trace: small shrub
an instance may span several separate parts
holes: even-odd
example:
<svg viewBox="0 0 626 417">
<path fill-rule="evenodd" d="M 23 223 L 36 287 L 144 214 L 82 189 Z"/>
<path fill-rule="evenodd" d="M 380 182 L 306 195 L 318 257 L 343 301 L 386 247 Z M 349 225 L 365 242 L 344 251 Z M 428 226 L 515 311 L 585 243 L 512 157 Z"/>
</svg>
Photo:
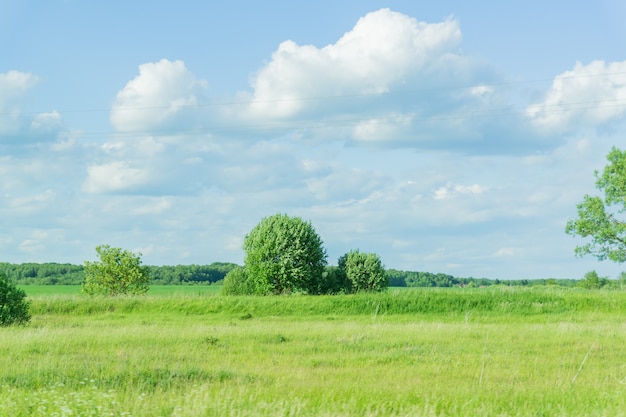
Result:
<svg viewBox="0 0 626 417">
<path fill-rule="evenodd" d="M 141 254 L 135 254 L 129 251 L 118 248 L 114 248 L 107 245 L 100 245 L 95 248 L 101 261 L 92 262 L 86 261 L 84 269 L 85 277 L 85 281 L 82 287 L 84 293 L 91 295 L 100 294 L 112 295 L 129 294 L 142 294 L 147 292 L 149 288 L 148 285 L 150 279 L 147 268 L 141 265 Z"/>
<path fill-rule="evenodd" d="M 229 271 L 224 279 L 223 285 L 220 292 L 224 295 L 245 295 L 252 294 L 253 290 L 250 282 L 244 268 L 238 266 L 233 269 Z"/>
<path fill-rule="evenodd" d="M 31 316 L 29 311 L 30 303 L 26 298 L 26 294 L 23 290 L 19 289 L 4 275 L 0 273 L 0 326 L 6 326 L 14 324 L 24 324 L 30 321 Z"/>
<path fill-rule="evenodd" d="M 591 271 L 586 273 L 584 279 L 579 282 L 577 286 L 588 289 L 597 289 L 602 287 L 606 285 L 609 279 L 599 277 L 596 271 Z"/>
</svg>

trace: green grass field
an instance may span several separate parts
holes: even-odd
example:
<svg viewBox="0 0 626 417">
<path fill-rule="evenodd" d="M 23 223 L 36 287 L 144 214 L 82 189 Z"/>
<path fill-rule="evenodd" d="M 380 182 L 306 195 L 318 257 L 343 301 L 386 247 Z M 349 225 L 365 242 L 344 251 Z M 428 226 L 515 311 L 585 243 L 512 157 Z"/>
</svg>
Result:
<svg viewBox="0 0 626 417">
<path fill-rule="evenodd" d="M 90 298 L 78 294 L 80 289 L 23 287 L 32 299 L 32 322 L 28 326 L 0 328 L 0 416 L 626 416 L 626 292 L 544 288 L 420 289 L 348 296 L 220 297 L 212 287 L 179 287 L 155 288 L 142 297 Z"/>
<path fill-rule="evenodd" d="M 174 295 L 209 295 L 218 293 L 221 287 L 216 285 L 151 285 L 148 294 L 152 296 L 159 295 L 165 295 L 169 296 Z M 18 288 L 24 290 L 29 297 L 37 298 L 43 296 L 70 295 L 76 295 L 81 294 L 81 285 L 18 285 Z"/>
</svg>

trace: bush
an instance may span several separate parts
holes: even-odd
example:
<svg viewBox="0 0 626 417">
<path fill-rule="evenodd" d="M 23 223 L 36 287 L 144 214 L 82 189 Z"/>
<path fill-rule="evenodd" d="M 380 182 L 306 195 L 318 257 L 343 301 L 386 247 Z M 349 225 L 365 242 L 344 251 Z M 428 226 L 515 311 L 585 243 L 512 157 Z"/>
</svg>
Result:
<svg viewBox="0 0 626 417">
<path fill-rule="evenodd" d="M 347 278 L 344 270 L 336 266 L 327 266 L 318 287 L 318 294 L 346 294 L 351 292 L 351 283 Z"/>
<path fill-rule="evenodd" d="M 228 272 L 225 278 L 220 292 L 224 295 L 245 295 L 252 294 L 253 290 L 248 280 L 246 272 L 244 268 L 238 266 Z"/>
<path fill-rule="evenodd" d="M 84 270 L 85 274 L 85 281 L 83 285 L 83 292 L 91 295 L 98 294 L 117 295 L 130 293 L 133 294 L 142 294 L 148 291 L 149 276 L 146 267 L 141 266 L 141 254 L 137 255 L 129 251 L 111 247 L 108 245 L 101 245 L 95 248 L 100 258 L 100 261 L 92 262 L 86 261 Z"/>
<path fill-rule="evenodd" d="M 24 291 L 18 288 L 13 284 L 9 280 L 4 274 L 0 274 L 0 326 L 6 326 L 14 324 L 24 324 L 30 321 L 30 314 L 29 310 L 30 306 L 30 302 L 26 299 L 26 295 Z"/>
<path fill-rule="evenodd" d="M 586 273 L 584 279 L 579 282 L 577 286 L 588 289 L 596 289 L 600 288 L 604 286 L 608 283 L 608 279 L 599 277 L 596 271 L 591 271 Z"/>
<path fill-rule="evenodd" d="M 374 253 L 363 253 L 358 250 L 352 250 L 340 258 L 338 262 L 339 269 L 342 271 L 350 285 L 349 292 L 373 292 L 385 290 L 389 284 L 386 276 L 384 267 L 379 256 Z"/>
</svg>

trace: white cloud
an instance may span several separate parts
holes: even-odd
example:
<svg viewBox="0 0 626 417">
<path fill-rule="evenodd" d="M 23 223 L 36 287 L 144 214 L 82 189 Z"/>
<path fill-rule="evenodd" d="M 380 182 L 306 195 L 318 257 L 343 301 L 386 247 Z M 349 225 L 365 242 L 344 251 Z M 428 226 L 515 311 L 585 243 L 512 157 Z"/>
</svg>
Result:
<svg viewBox="0 0 626 417">
<path fill-rule="evenodd" d="M 336 43 L 320 48 L 310 45 L 301 46 L 292 41 L 284 41 L 272 56 L 272 60 L 256 74 L 252 81 L 254 92 L 252 96 L 253 102 L 249 109 L 251 116 L 281 118 L 292 117 L 307 108 L 318 108 L 321 102 L 310 98 L 324 98 L 323 105 L 335 96 L 382 94 L 426 76 L 432 78 L 436 69 L 444 65 L 443 60 L 454 65 L 453 59 L 461 39 L 461 34 L 458 22 L 452 19 L 432 24 L 418 21 L 406 15 L 385 9 L 367 14 L 358 21 L 353 29 L 344 34 Z"/>
<path fill-rule="evenodd" d="M 468 185 L 470 186 L 458 185 L 453 186 L 450 184 L 446 184 L 448 185 L 438 188 L 434 193 L 434 200 L 440 200 L 449 199 L 461 195 L 476 195 L 485 193 L 488 190 L 487 187 L 476 184 Z"/>
<path fill-rule="evenodd" d="M 13 210 L 17 210 L 22 213 L 39 211 L 45 209 L 47 205 L 53 202 L 56 196 L 55 192 L 49 189 L 41 193 L 33 195 L 22 196 L 9 200 L 9 207 Z"/>
<path fill-rule="evenodd" d="M 594 61 L 585 66 L 578 61 L 572 70 L 566 71 L 555 77 L 551 87 L 542 103 L 534 104 L 527 108 L 527 114 L 536 126 L 550 131 L 559 130 L 572 130 L 573 128 L 600 125 L 616 119 L 623 118 L 626 113 L 626 61 L 606 63 L 602 61 Z"/>
<path fill-rule="evenodd" d="M 21 98 L 24 94 L 38 83 L 39 77 L 29 73 L 28 73 L 13 70 L 6 73 L 0 73 L 0 111 L 4 112 L 11 111 L 15 101 Z"/>
<path fill-rule="evenodd" d="M 26 252 L 35 254 L 42 251 L 46 246 L 47 241 L 50 237 L 50 232 L 44 230 L 38 229 L 34 229 L 30 234 L 27 239 L 25 239 L 19 244 L 18 249 L 23 252 Z"/>
<path fill-rule="evenodd" d="M 513 110 L 513 103 L 499 84 L 507 84 L 488 65 L 463 53 L 460 48 L 462 38 L 459 22 L 452 18 L 436 23 L 421 22 L 409 16 L 385 8 L 363 16 L 355 26 L 334 43 L 325 46 L 299 45 L 292 41 L 283 42 L 274 53 L 269 63 L 260 69 L 251 80 L 252 92 L 241 95 L 250 102 L 231 109 L 230 114 L 239 114 L 239 124 L 252 126 L 258 124 L 290 134 L 298 140 L 341 141 L 356 145 L 384 147 L 409 147 L 421 149 L 445 149 L 452 146 L 473 153 L 495 153 L 518 152 L 538 147 L 553 146 L 558 140 L 532 137 L 524 116 Z"/>
<path fill-rule="evenodd" d="M 486 85 L 479 85 L 474 87 L 470 88 L 470 91 L 472 95 L 484 97 L 490 95 L 494 93 L 494 87 Z"/>
<path fill-rule="evenodd" d="M 150 177 L 150 173 L 145 169 L 134 167 L 128 162 L 120 161 L 98 165 L 92 165 L 87 168 L 88 176 L 83 186 L 84 190 L 89 193 L 104 193 L 122 191 L 136 188 L 138 186 L 146 184 Z"/>
<path fill-rule="evenodd" d="M 198 79 L 187 69 L 182 61 L 171 61 L 164 59 L 158 62 L 143 64 L 139 66 L 139 75 L 127 83 L 125 87 L 119 91 L 112 107 L 110 118 L 113 125 L 118 131 L 135 131 L 144 132 L 151 129 L 166 129 L 172 127 L 179 129 L 186 124 L 187 129 L 193 128 L 191 116 L 195 110 L 195 106 L 199 104 L 199 100 L 207 86 L 206 82 Z"/>
<path fill-rule="evenodd" d="M 35 114 L 23 111 L 21 105 L 30 90 L 34 88 L 39 81 L 39 77 L 29 73 L 12 70 L 6 73 L 0 73 L 0 145 L 11 145 L 15 146 L 52 141 L 58 139 L 58 135 L 64 129 L 60 114 L 56 111 L 46 112 Z"/>
<path fill-rule="evenodd" d="M 162 196 L 160 197 L 152 197 L 144 204 L 138 204 L 131 209 L 131 214 L 138 215 L 157 215 L 165 212 L 172 208 L 173 202 L 171 197 L 166 197 Z"/>
<path fill-rule="evenodd" d="M 409 130 L 413 121 L 414 114 L 391 114 L 383 118 L 375 118 L 358 122 L 355 127 L 353 133 L 354 140 L 368 142 L 375 142 L 384 141 L 390 138 L 399 137 L 405 137 Z"/>
<path fill-rule="evenodd" d="M 35 131 L 43 132 L 58 131 L 62 126 L 61 118 L 60 114 L 56 111 L 50 112 L 37 114 L 31 123 L 31 128 Z"/>
<path fill-rule="evenodd" d="M 387 8 L 367 14 L 334 43 L 325 46 L 299 45 L 290 40 L 281 43 L 268 62 L 251 79 L 251 92 L 241 92 L 221 102 L 208 102 L 204 96 L 207 82 L 189 71 L 183 62 L 165 60 L 139 65 L 139 75 L 119 91 L 111 113 L 111 121 L 116 130 L 129 133 L 121 139 L 127 141 L 142 135 L 154 134 L 163 143 L 166 133 L 180 141 L 201 135 L 216 148 L 233 141 L 250 142 L 249 138 L 270 141 L 280 138 L 295 142 L 345 142 L 359 146 L 396 147 L 412 147 L 422 149 L 442 149 L 457 145 L 472 153 L 501 153 L 536 146 L 523 124 L 524 118 L 517 114 L 502 115 L 510 106 L 501 90 L 492 84 L 496 78 L 492 69 L 460 51 L 462 37 L 459 22 L 452 18 L 436 23 L 427 23 Z"/>
</svg>

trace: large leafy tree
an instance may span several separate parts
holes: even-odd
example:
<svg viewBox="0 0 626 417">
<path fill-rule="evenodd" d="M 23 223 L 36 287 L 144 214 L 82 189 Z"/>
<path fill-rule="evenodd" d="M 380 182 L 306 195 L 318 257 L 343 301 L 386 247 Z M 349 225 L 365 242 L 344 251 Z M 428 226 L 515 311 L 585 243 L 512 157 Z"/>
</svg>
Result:
<svg viewBox="0 0 626 417">
<path fill-rule="evenodd" d="M 96 251 L 99 255 L 100 261 L 92 262 L 86 261 L 84 270 L 85 276 L 85 281 L 83 284 L 83 292 L 91 295 L 96 294 L 118 295 L 130 293 L 133 294 L 141 294 L 147 292 L 148 288 L 149 278 L 146 267 L 141 265 L 141 254 L 135 254 L 129 251 L 107 245 L 101 245 L 96 247 Z"/>
<path fill-rule="evenodd" d="M 26 295 L 24 291 L 16 287 L 5 274 L 0 273 L 0 326 L 6 326 L 14 324 L 24 324 L 30 321 L 31 316 L 29 310 L 30 306 L 30 302 L 26 299 Z"/>
<path fill-rule="evenodd" d="M 345 275 L 346 281 L 350 286 L 346 288 L 346 292 L 373 292 L 385 290 L 388 286 L 388 280 L 385 274 L 385 269 L 379 256 L 374 253 L 365 253 L 358 250 L 352 250 L 338 259 L 338 269 Z"/>
<path fill-rule="evenodd" d="M 577 205 L 578 218 L 569 220 L 566 226 L 566 233 L 586 238 L 592 238 L 590 242 L 576 247 L 575 251 L 578 256 L 591 255 L 596 257 L 600 260 L 608 259 L 620 263 L 626 261 L 626 223 L 621 217 L 626 211 L 626 152 L 613 147 L 607 157 L 608 163 L 600 176 L 598 170 L 594 173 L 596 180 L 596 188 L 603 193 L 604 197 L 585 195 L 583 201 Z"/>
<path fill-rule="evenodd" d="M 249 281 L 250 291 L 257 294 L 282 294 L 295 292 L 318 293 L 319 287 L 327 262 L 327 255 L 321 239 L 310 222 L 283 214 L 277 214 L 262 219 L 250 232 L 244 239 L 243 248 L 245 252 L 244 263 L 245 272 Z"/>
</svg>

